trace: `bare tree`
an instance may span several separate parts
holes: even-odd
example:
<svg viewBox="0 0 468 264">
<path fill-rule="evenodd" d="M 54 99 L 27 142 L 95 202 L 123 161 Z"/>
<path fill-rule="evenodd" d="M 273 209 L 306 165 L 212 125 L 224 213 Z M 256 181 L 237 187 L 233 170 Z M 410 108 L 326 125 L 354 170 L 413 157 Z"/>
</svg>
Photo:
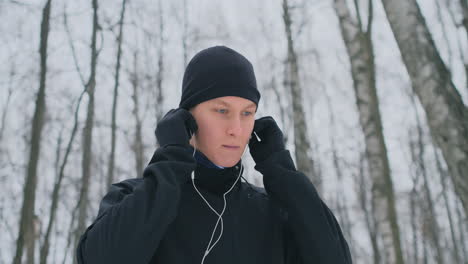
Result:
<svg viewBox="0 0 468 264">
<path fill-rule="evenodd" d="M 314 163 L 309 154 L 311 148 L 307 133 L 307 125 L 305 121 L 305 115 L 302 104 L 302 92 L 300 84 L 299 67 L 297 54 L 295 50 L 292 29 L 292 20 L 288 0 L 283 0 L 282 5 L 283 19 L 287 41 L 287 61 L 286 66 L 289 74 L 288 85 L 291 92 L 292 98 L 294 129 L 294 140 L 296 161 L 298 169 L 308 176 L 318 191 L 321 192 L 322 183 L 320 178 L 314 169 Z"/>
<path fill-rule="evenodd" d="M 117 38 L 117 59 L 115 71 L 114 90 L 112 110 L 111 123 L 111 149 L 109 159 L 108 169 L 107 176 L 107 188 L 111 188 L 110 187 L 114 180 L 115 155 L 116 143 L 116 117 L 118 97 L 119 83 L 120 70 L 121 64 L 122 51 L 123 29 L 123 25 L 125 14 L 126 2 L 128 1 L 123 0 L 121 10 L 119 22 L 119 32 Z"/>
<path fill-rule="evenodd" d="M 58 206 L 58 202 L 60 198 L 60 191 L 65 174 L 65 169 L 68 162 L 68 159 L 72 149 L 73 144 L 78 128 L 78 115 L 82 99 L 86 91 L 86 86 L 84 90 L 80 95 L 77 101 L 77 105 L 74 114 L 74 125 L 71 132 L 70 138 L 68 142 L 64 156 L 59 168 L 57 180 L 56 179 L 51 197 L 52 202 L 50 208 L 49 218 L 49 222 L 47 226 L 46 232 L 40 253 L 40 263 L 43 264 L 47 263 L 48 256 L 50 244 L 50 237 L 51 233 L 55 220 L 56 213 Z"/>
<path fill-rule="evenodd" d="M 468 254 L 466 244 L 466 239 L 468 231 L 468 229 L 466 225 L 467 221 L 467 216 L 462 213 L 461 205 L 458 202 L 455 207 L 456 212 L 458 219 L 458 228 L 459 232 L 458 241 L 460 241 L 460 245 L 462 253 L 463 258 L 465 261 L 468 260 Z"/>
<path fill-rule="evenodd" d="M 468 41 L 468 1 L 466 0 L 459 0 L 462 11 L 462 23 L 465 29 L 466 36 Z M 462 45 L 458 42 L 459 51 L 460 51 L 462 58 L 465 70 L 466 88 L 467 90 L 468 88 L 468 57 L 467 59 L 465 54 L 466 50 L 463 50 Z M 452 18 L 453 20 L 453 16 L 451 13 Z"/>
<path fill-rule="evenodd" d="M 417 95 L 425 111 L 431 134 L 437 146 L 441 149 L 455 187 L 455 191 L 462 202 L 466 214 L 468 214 L 468 178 L 465 174 L 468 170 L 468 111 L 451 79 L 451 75 L 440 56 L 416 0 L 382 0 L 387 17 L 400 50 L 405 65 L 412 83 L 412 88 Z"/>
<path fill-rule="evenodd" d="M 462 23 L 465 29 L 467 37 L 467 41 L 468 39 L 468 1 L 466 0 L 459 0 L 460 2 L 461 9 L 462 13 Z"/>
<path fill-rule="evenodd" d="M 421 235 L 422 247 L 422 263 L 428 263 L 429 259 L 429 245 L 428 241 L 430 240 L 428 233 L 430 232 L 426 231 L 429 229 L 428 221 L 430 221 L 430 217 L 425 211 L 420 209 L 425 207 L 422 197 L 416 197 L 418 198 L 416 202 L 416 209 L 417 207 L 420 214 L 421 221 L 420 219 L 419 227 Z"/>
<path fill-rule="evenodd" d="M 379 247 L 377 224 L 375 216 L 372 212 L 374 211 L 372 200 L 373 200 L 372 195 L 371 188 L 368 184 L 369 180 L 366 171 L 365 165 L 366 157 L 365 153 L 361 153 L 360 156 L 359 172 L 356 178 L 357 188 L 356 192 L 358 195 L 358 199 L 359 205 L 364 214 L 364 218 L 366 227 L 369 232 L 369 237 L 371 242 L 373 257 L 373 263 L 377 264 L 381 263 L 382 258 Z"/>
<path fill-rule="evenodd" d="M 8 79 L 8 88 L 6 100 L 5 105 L 2 112 L 0 124 L 0 152 L 1 154 L 1 149 L 3 138 L 4 133 L 6 126 L 6 121 L 9 109 L 11 99 L 13 92 L 13 78 L 16 74 L 16 68 L 14 64 L 12 64 L 9 74 Z"/>
<path fill-rule="evenodd" d="M 287 80 L 288 78 L 287 74 L 283 74 L 282 86 L 281 81 L 277 79 L 277 74 L 274 73 L 275 69 L 277 69 L 280 61 L 279 59 L 275 57 L 274 47 L 270 46 L 266 55 L 264 63 L 268 65 L 266 68 L 272 71 L 270 80 L 264 83 L 263 88 L 264 91 L 272 91 L 276 100 L 275 106 L 279 108 L 280 114 L 281 123 L 283 128 L 287 128 L 288 107 L 283 106 L 283 100 L 288 100 L 288 98 L 285 99 L 282 95 L 287 84 Z M 274 41 L 274 39 L 272 36 L 270 27 L 269 29 L 266 21 L 265 20 L 265 16 L 258 16 L 257 20 L 259 25 L 260 25 L 262 34 L 261 35 L 266 43 L 270 43 Z M 284 143 L 287 144 L 288 140 L 288 133 L 284 130 Z M 282 66 L 283 70 L 286 70 L 286 68 Z"/>
<path fill-rule="evenodd" d="M 453 249 L 452 255 L 455 263 L 457 264 L 461 264 L 460 256 L 462 252 L 458 243 L 455 229 L 455 223 L 453 219 L 454 213 L 453 215 L 452 209 L 449 202 L 448 192 L 450 191 L 448 188 L 446 181 L 449 177 L 446 173 L 442 166 L 441 161 L 437 154 L 435 147 L 433 146 L 434 153 L 435 155 L 436 163 L 440 178 L 440 182 L 442 187 L 442 194 L 444 202 L 445 209 L 447 210 L 447 218 L 449 222 L 449 225 L 452 243 Z M 461 246 L 463 247 L 463 243 Z"/>
<path fill-rule="evenodd" d="M 88 104 L 86 121 L 83 130 L 83 142 L 82 165 L 82 171 L 81 186 L 78 203 L 77 202 L 78 216 L 78 224 L 76 230 L 75 230 L 74 245 L 73 249 L 75 249 L 78 243 L 80 236 L 85 230 L 87 214 L 88 200 L 89 185 L 91 174 L 92 148 L 92 138 L 94 122 L 94 115 L 95 99 L 94 94 L 96 83 L 96 71 L 98 55 L 97 44 L 97 32 L 99 28 L 98 19 L 98 0 L 92 0 L 93 14 L 92 32 L 91 41 L 90 75 L 86 87 L 86 91 L 89 99 Z M 75 257 L 73 261 L 77 261 Z"/>
<path fill-rule="evenodd" d="M 435 252 L 436 259 L 437 263 L 444 263 L 443 251 L 440 242 L 441 242 L 440 235 L 440 230 L 434 203 L 434 200 L 429 185 L 428 173 L 426 167 L 426 163 L 424 159 L 426 149 L 422 124 L 418 114 L 416 106 L 415 95 L 409 95 L 410 97 L 415 114 L 416 120 L 416 139 L 410 141 L 410 145 L 411 157 L 417 168 L 417 173 L 421 175 L 423 180 L 423 186 L 422 195 L 424 195 L 424 210 L 427 210 L 426 214 L 428 215 L 428 237 Z"/>
<path fill-rule="evenodd" d="M 56 177 L 54 186 L 54 190 L 52 194 L 52 205 L 50 209 L 49 216 L 49 220 L 43 242 L 40 249 L 40 264 L 46 264 L 49 251 L 50 247 L 50 237 L 51 231 L 55 218 L 58 201 L 58 191 L 60 188 L 60 173 L 59 175 L 60 167 L 60 162 L 62 142 L 62 134 L 63 130 L 61 130 L 59 136 L 57 140 L 57 145 L 55 153 L 56 158 L 55 161 L 55 169 Z"/>
<path fill-rule="evenodd" d="M 84 89 L 79 96 L 77 100 L 76 107 L 74 113 L 74 123 L 68 143 L 65 152 L 63 159 L 60 165 L 58 165 L 60 159 L 60 155 L 61 154 L 57 153 L 57 167 L 58 169 L 57 176 L 51 196 L 51 204 L 49 212 L 49 220 L 46 231 L 44 239 L 40 251 L 40 263 L 43 264 L 47 263 L 48 256 L 50 247 L 50 236 L 55 222 L 57 207 L 58 209 L 58 203 L 60 196 L 60 191 L 65 174 L 65 170 L 72 148 L 73 144 L 78 128 L 79 119 L 78 116 L 79 111 L 83 97 L 87 90 L 87 87 L 84 82 L 82 76 L 77 59 L 74 46 L 70 34 L 67 21 L 68 21 L 67 14 L 64 9 L 64 20 L 64 26 L 67 33 L 70 41 L 69 41 L 76 69 L 84 86 Z M 60 141 L 57 147 L 57 152 L 59 152 L 60 146 Z"/>
<path fill-rule="evenodd" d="M 140 83 L 139 79 L 138 62 L 138 53 L 136 50 L 133 55 L 134 61 L 133 71 L 129 74 L 130 78 L 130 82 L 132 86 L 133 90 L 132 99 L 133 99 L 134 107 L 132 113 L 135 119 L 135 133 L 132 148 L 135 154 L 135 162 L 137 177 L 142 177 L 143 175 L 144 163 L 143 165 L 144 159 L 142 135 L 142 121 L 140 117 L 140 109 L 139 111 L 140 103 L 139 89 Z"/>
<path fill-rule="evenodd" d="M 462 26 L 463 23 L 468 23 L 468 9 L 466 0 L 460 0 L 462 16 L 462 22 L 459 21 L 458 14 L 452 10 L 452 3 L 456 6 L 455 9 L 459 11 L 459 5 L 454 2 L 456 1 L 448 0 L 443 1 L 446 12 L 447 11 L 452 22 L 457 28 Z M 457 46 L 462 62 L 464 66 L 465 74 L 465 87 L 468 91 L 468 54 L 462 42 L 460 35 L 458 33 L 454 36 Z M 449 39 L 447 35 L 446 25 L 443 21 L 442 14 L 443 9 L 440 2 L 436 0 L 437 12 L 442 28 L 442 32 L 447 45 L 449 45 Z M 449 63 L 449 67 L 451 64 L 451 49 L 448 49 Z M 465 25 L 466 36 L 468 39 L 468 32 Z"/>
<path fill-rule="evenodd" d="M 419 247 L 418 230 L 419 230 L 417 222 L 418 222 L 418 217 L 417 213 L 418 209 L 417 205 L 418 203 L 418 190 L 419 174 L 413 172 L 412 178 L 412 182 L 413 186 L 409 194 L 409 199 L 410 219 L 410 223 L 412 234 L 412 250 L 410 255 L 408 251 L 409 258 L 407 259 L 411 259 L 411 253 L 413 257 L 411 262 L 414 264 L 419 264 Z"/>
<path fill-rule="evenodd" d="M 395 203 L 395 197 L 393 185 L 383 132 L 376 87 L 374 52 L 371 36 L 373 19 L 373 9 L 372 0 L 368 1 L 368 13 L 366 26 L 364 24 L 358 1 L 354 1 L 357 19 L 352 18 L 345 0 L 335 0 L 335 9 L 339 19 L 341 31 L 348 55 L 350 60 L 353 82 L 361 127 L 364 134 L 366 155 L 369 164 L 368 168 L 372 181 L 372 200 L 374 204 L 372 212 L 376 220 L 377 228 L 383 242 L 383 251 L 386 261 L 390 263 L 404 263 Z"/>
<path fill-rule="evenodd" d="M 164 98 L 163 93 L 163 89 L 164 65 L 164 42 L 165 44 L 164 35 L 164 29 L 165 25 L 161 0 L 158 1 L 159 21 L 159 34 L 158 57 L 157 61 L 158 63 L 158 69 L 156 75 L 156 103 L 155 107 L 156 113 L 156 124 L 163 116 L 163 112 L 162 105 Z"/>
<path fill-rule="evenodd" d="M 34 230 L 34 218 L 37 178 L 37 169 L 39 158 L 41 142 L 41 138 L 44 120 L 44 114 L 46 107 L 45 95 L 46 89 L 47 61 L 47 50 L 50 25 L 51 0 L 48 0 L 42 10 L 42 18 L 40 34 L 40 45 L 39 49 L 40 57 L 40 80 L 39 89 L 36 100 L 36 106 L 32 122 L 31 139 L 29 158 L 26 177 L 23 192 L 23 203 L 21 213 L 20 225 L 16 248 L 15 256 L 13 262 L 15 264 L 20 264 L 22 260 L 24 246 L 29 244 L 29 252 L 34 252 L 35 239 Z M 29 261 L 34 261 L 34 256 L 30 257 Z"/>
<path fill-rule="evenodd" d="M 356 248 L 355 243 L 351 234 L 352 226 L 349 216 L 349 210 L 346 204 L 345 190 L 345 186 L 343 186 L 344 176 L 345 173 L 339 155 L 339 151 L 336 142 L 336 124 L 335 115 L 333 111 L 332 106 L 331 98 L 326 89 L 323 89 L 323 93 L 326 98 L 328 110 L 330 114 L 330 127 L 331 133 L 330 137 L 331 141 L 331 146 L 333 165 L 337 179 L 337 188 L 335 200 L 336 202 L 337 215 L 339 216 L 343 231 L 346 239 L 350 248 L 351 256 L 356 256 Z"/>
<path fill-rule="evenodd" d="M 187 65 L 188 61 L 188 34 L 189 36 L 188 30 L 189 26 L 188 19 L 188 15 L 187 0 L 183 0 L 183 26 L 182 41 L 183 57 L 183 61 L 184 63 L 183 65 L 184 69 Z"/>
</svg>

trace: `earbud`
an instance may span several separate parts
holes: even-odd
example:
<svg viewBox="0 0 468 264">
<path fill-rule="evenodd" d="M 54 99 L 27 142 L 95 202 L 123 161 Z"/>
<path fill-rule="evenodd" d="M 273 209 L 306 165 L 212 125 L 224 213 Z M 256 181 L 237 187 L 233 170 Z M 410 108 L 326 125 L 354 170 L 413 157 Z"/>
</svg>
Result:
<svg viewBox="0 0 468 264">
<path fill-rule="evenodd" d="M 257 133 L 255 131 L 252 133 L 254 133 L 258 141 L 261 142 L 261 140 Z"/>
</svg>

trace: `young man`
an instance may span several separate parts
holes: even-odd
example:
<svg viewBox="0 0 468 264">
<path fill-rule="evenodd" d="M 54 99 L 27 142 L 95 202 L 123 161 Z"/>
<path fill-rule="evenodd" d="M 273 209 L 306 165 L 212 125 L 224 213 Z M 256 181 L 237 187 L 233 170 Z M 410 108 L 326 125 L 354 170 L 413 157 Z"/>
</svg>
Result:
<svg viewBox="0 0 468 264">
<path fill-rule="evenodd" d="M 82 236 L 77 251 L 78 262 L 90 264 L 99 263 L 207 263 L 253 263 L 258 264 L 302 263 L 347 264 L 352 262 L 347 243 L 333 214 L 320 198 L 313 185 L 304 174 L 297 170 L 283 141 L 283 134 L 272 117 L 265 117 L 255 120 L 255 114 L 260 98 L 252 66 L 247 59 L 232 49 L 218 46 L 200 51 L 190 62 L 184 74 L 182 96 L 179 109 L 169 111 L 157 125 L 156 134 L 160 146 L 155 152 L 142 178 L 126 180 L 115 184 L 101 202 L 98 217 Z M 241 181 L 243 167 L 241 158 L 245 153 L 247 144 L 256 164 L 255 169 L 262 173 L 265 189 L 256 187 Z"/>
</svg>

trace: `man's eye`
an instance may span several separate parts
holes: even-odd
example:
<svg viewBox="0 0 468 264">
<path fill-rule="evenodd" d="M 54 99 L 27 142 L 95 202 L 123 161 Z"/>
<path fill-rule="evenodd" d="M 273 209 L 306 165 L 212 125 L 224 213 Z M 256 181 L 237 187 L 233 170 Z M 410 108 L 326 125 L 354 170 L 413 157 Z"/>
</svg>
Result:
<svg viewBox="0 0 468 264">
<path fill-rule="evenodd" d="M 216 110 L 218 113 L 225 114 L 229 111 L 226 109 L 218 109 Z M 253 114 L 253 113 L 249 111 L 246 111 L 244 112 L 243 113 L 244 116 L 249 116 Z"/>
</svg>

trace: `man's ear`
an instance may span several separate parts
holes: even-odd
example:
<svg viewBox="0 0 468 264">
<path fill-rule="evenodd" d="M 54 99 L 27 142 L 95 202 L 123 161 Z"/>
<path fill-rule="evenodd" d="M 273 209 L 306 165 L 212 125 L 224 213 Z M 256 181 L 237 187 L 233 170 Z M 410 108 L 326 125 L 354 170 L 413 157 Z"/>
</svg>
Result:
<svg viewBox="0 0 468 264">
<path fill-rule="evenodd" d="M 189 144 L 192 146 L 194 146 L 195 142 L 194 143 L 195 139 L 195 132 L 190 139 L 189 142 Z"/>
</svg>

